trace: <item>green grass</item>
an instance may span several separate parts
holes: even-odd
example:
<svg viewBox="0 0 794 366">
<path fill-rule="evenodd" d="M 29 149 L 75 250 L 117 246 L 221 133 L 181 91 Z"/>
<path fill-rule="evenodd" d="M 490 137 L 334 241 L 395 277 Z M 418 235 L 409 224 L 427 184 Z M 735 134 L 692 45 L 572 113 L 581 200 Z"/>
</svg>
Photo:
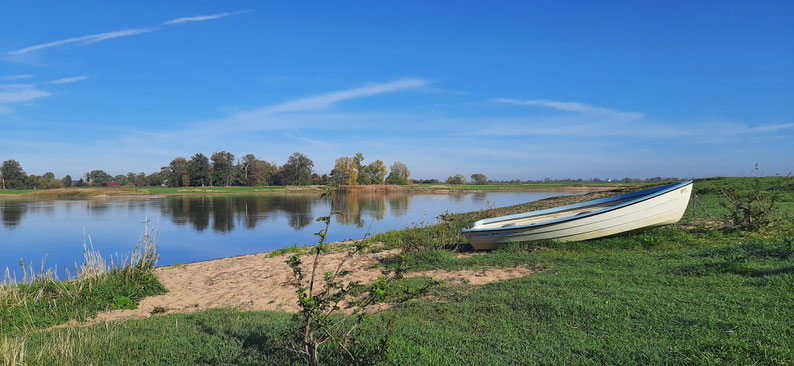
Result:
<svg viewBox="0 0 794 366">
<path fill-rule="evenodd" d="M 152 271 L 148 271 L 131 278 L 119 270 L 92 279 L 76 281 L 54 281 L 41 279 L 28 283 L 17 285 L 16 297 L 0 297 L 0 335 L 46 328 L 73 320 L 81 321 L 94 316 L 101 311 L 111 310 L 115 307 L 123 306 L 125 297 L 135 304 L 145 297 L 165 293 L 166 289 L 160 283 Z"/>
<path fill-rule="evenodd" d="M 22 190 L 4 189 L 0 189 L 0 196 L 5 196 L 20 195 L 30 193 L 35 191 L 33 190 Z"/>
<path fill-rule="evenodd" d="M 63 281 L 58 280 L 54 269 L 36 273 L 30 265 L 26 268 L 21 262 L 21 269 L 24 274 L 21 282 L 6 269 L 6 276 L 0 286 L 0 336 L 12 334 L 24 334 L 68 322 L 72 320 L 81 321 L 94 316 L 99 312 L 107 310 L 135 308 L 137 303 L 145 297 L 164 293 L 167 291 L 154 274 L 154 267 L 158 259 L 155 240 L 156 234 L 146 223 L 145 230 L 136 247 L 128 256 L 116 258 L 119 263 L 109 266 L 106 260 L 98 253 L 84 244 L 84 263 L 76 269 L 76 277 Z"/>
<path fill-rule="evenodd" d="M 446 228 L 434 225 L 375 235 L 389 247 L 414 246 L 404 257 L 410 270 L 506 267 L 525 265 L 544 270 L 536 274 L 476 287 L 441 283 L 423 276 L 400 281 L 391 298 L 420 294 L 419 298 L 403 303 L 365 322 L 364 335 L 354 349 L 361 355 L 373 351 L 388 336 L 386 357 L 378 362 L 391 365 L 430 364 L 794 364 L 794 243 L 793 236 L 794 192 L 785 187 L 774 224 L 756 233 L 724 231 L 701 219 L 695 221 L 689 208 L 681 224 L 597 240 L 565 243 L 516 243 L 488 253 L 461 256 L 451 250 L 456 242 L 454 230 L 482 217 L 564 203 L 574 198 L 564 197 L 500 209 L 447 216 Z M 301 364 L 301 360 L 286 349 L 291 315 L 279 312 L 254 312 L 219 309 L 190 314 L 176 314 L 84 327 L 11 334 L 5 343 L 25 345 L 26 362 L 36 364 Z M 696 191 L 705 210 L 721 216 L 717 187 L 726 186 L 740 187 L 748 182 L 743 179 L 696 182 Z M 344 364 L 344 359 L 326 349 L 324 362 Z M 392 319 L 389 333 L 380 319 Z"/>
<path fill-rule="evenodd" d="M 431 185 L 433 187 L 437 187 L 442 186 L 449 189 L 472 189 L 483 190 L 514 189 L 518 190 L 525 189 L 529 189 L 536 190 L 549 188 L 582 187 L 614 187 L 619 186 L 634 187 L 638 187 L 646 185 L 655 185 L 655 183 L 634 182 L 628 183 L 615 181 L 611 182 L 548 182 L 526 183 L 500 183 L 478 184 L 473 183 L 459 184 L 450 184 L 442 183 Z M 423 187 L 426 185 L 413 185 L 409 187 Z"/>
</svg>

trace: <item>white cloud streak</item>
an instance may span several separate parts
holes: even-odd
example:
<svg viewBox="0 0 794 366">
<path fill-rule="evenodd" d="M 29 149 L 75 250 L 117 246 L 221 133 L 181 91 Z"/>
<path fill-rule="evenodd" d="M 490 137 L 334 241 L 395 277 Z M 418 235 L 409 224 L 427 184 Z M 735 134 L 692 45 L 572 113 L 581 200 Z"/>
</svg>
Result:
<svg viewBox="0 0 794 366">
<path fill-rule="evenodd" d="M 8 104 L 26 102 L 51 95 L 49 92 L 36 89 L 33 85 L 25 84 L 0 84 L 0 103 Z"/>
<path fill-rule="evenodd" d="M 248 10 L 244 10 L 246 11 L 228 12 L 221 13 L 210 15 L 203 15 L 188 17 L 184 17 L 178 18 L 164 22 L 163 24 L 166 25 L 180 24 L 192 22 L 212 20 L 216 19 L 223 18 L 248 12 Z"/>
<path fill-rule="evenodd" d="M 147 145 L 154 139 L 168 145 L 170 141 L 178 143 L 195 143 L 199 141 L 216 141 L 225 136 L 259 131 L 278 130 L 293 130 L 299 128 L 310 128 L 320 126 L 332 129 L 341 129 L 352 123 L 363 123 L 362 120 L 369 122 L 373 120 L 359 114 L 347 115 L 300 113 L 324 109 L 345 101 L 413 89 L 419 89 L 429 84 L 427 80 L 412 78 L 379 83 L 302 98 L 293 99 L 288 101 L 259 108 L 196 124 L 191 128 L 160 133 L 140 132 L 130 139 L 136 140 L 133 144 L 144 142 L 138 140 L 139 136 Z"/>
<path fill-rule="evenodd" d="M 155 25 L 154 27 L 138 28 L 134 28 L 108 32 L 88 35 L 84 36 L 71 38 L 40 44 L 6 52 L 9 55 L 23 55 L 49 48 L 70 44 L 78 44 L 85 45 L 100 42 L 106 40 L 152 32 L 162 29 Z M 243 13 L 248 11 L 240 11 L 236 12 L 228 12 L 211 15 L 177 18 L 161 24 L 168 25 L 178 24 L 222 18 Z"/>
<path fill-rule="evenodd" d="M 0 77 L 0 81 L 6 81 L 17 80 L 33 78 L 35 76 L 31 74 L 26 74 L 24 75 L 12 75 L 8 76 Z"/>
<path fill-rule="evenodd" d="M 151 32 L 156 30 L 159 28 L 154 27 L 150 28 L 139 28 L 122 30 L 96 34 L 66 39 L 42 44 L 31 46 L 16 50 L 7 52 L 9 55 L 21 55 L 40 50 L 53 47 L 74 43 L 86 44 L 90 44 L 106 40 Z"/>
<path fill-rule="evenodd" d="M 296 99 L 279 104 L 259 109 L 254 113 L 263 114 L 304 111 L 319 109 L 328 107 L 333 104 L 352 99 L 356 99 L 381 94 L 395 92 L 408 89 L 418 88 L 427 85 L 427 81 L 420 79 L 403 79 L 385 83 L 372 84 L 362 87 L 333 92 L 305 98 Z"/>
<path fill-rule="evenodd" d="M 604 115 L 615 116 L 627 119 L 634 120 L 643 118 L 646 114 L 634 112 L 622 112 L 607 108 L 598 107 L 578 102 L 566 102 L 543 99 L 523 100 L 498 98 L 494 100 L 501 103 L 515 104 L 519 105 L 540 106 L 568 112 L 573 112 L 592 115 Z"/>
<path fill-rule="evenodd" d="M 86 76 L 75 76 L 77 77 L 72 77 L 64 78 L 53 80 L 48 82 L 48 84 L 64 84 L 71 83 L 88 79 L 90 77 Z"/>
</svg>

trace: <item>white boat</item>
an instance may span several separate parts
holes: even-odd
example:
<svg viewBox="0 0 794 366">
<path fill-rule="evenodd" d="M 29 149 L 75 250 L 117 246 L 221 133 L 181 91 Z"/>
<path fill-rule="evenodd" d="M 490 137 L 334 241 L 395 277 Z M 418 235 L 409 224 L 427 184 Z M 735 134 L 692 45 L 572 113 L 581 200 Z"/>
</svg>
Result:
<svg viewBox="0 0 794 366">
<path fill-rule="evenodd" d="M 692 191 L 693 181 L 686 181 L 586 202 L 519 214 L 504 216 L 477 221 L 471 229 L 463 229 L 462 233 L 475 250 L 484 250 L 493 249 L 504 243 L 537 240 L 573 241 L 592 239 L 647 228 L 675 223 L 680 220 L 686 210 Z"/>
</svg>

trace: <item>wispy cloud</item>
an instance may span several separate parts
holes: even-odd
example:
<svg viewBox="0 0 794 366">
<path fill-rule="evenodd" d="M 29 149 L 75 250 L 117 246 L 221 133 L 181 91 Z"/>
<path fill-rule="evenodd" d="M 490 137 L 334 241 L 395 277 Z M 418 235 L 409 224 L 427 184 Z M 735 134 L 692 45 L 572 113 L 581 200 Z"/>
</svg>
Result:
<svg viewBox="0 0 794 366">
<path fill-rule="evenodd" d="M 10 114 L 12 111 L 11 105 L 19 103 L 29 102 L 39 98 L 45 97 L 51 95 L 49 92 L 37 89 L 33 84 L 0 84 L 0 114 Z"/>
<path fill-rule="evenodd" d="M 44 49 L 73 43 L 90 44 L 106 40 L 140 34 L 154 31 L 158 29 L 155 27 L 151 28 L 139 28 L 122 30 L 102 33 L 66 39 L 32 46 L 27 47 L 20 49 L 6 52 L 11 55 L 21 55 Z"/>
<path fill-rule="evenodd" d="M 588 104 L 577 102 L 567 102 L 542 99 L 522 100 L 498 98 L 495 102 L 514 104 L 520 105 L 539 106 L 556 109 L 561 111 L 574 112 L 585 114 L 592 114 L 616 116 L 628 119 L 642 119 L 646 114 L 634 112 L 625 112 L 617 111 L 612 109 L 594 106 Z"/>
<path fill-rule="evenodd" d="M 23 75 L 13 75 L 0 77 L 0 81 L 6 81 L 17 80 L 33 78 L 35 76 L 31 74 L 25 74 Z"/>
<path fill-rule="evenodd" d="M 75 76 L 77 77 L 72 77 L 64 78 L 53 80 L 48 82 L 48 84 L 64 84 L 71 83 L 88 79 L 90 77 L 86 76 Z"/>
<path fill-rule="evenodd" d="M 0 103 L 9 104 L 31 101 L 43 97 L 52 95 L 48 92 L 36 89 L 35 86 L 28 84 L 0 84 Z"/>
<path fill-rule="evenodd" d="M 71 38 L 30 46 L 23 48 L 6 52 L 7 55 L 18 56 L 27 54 L 49 48 L 70 44 L 76 44 L 85 45 L 100 42 L 106 40 L 152 32 L 162 29 L 158 26 L 152 27 L 126 29 Z M 211 15 L 179 18 L 164 22 L 163 25 L 169 25 L 222 18 L 243 13 L 248 11 L 242 11 L 238 12 L 229 12 Z"/>
<path fill-rule="evenodd" d="M 331 92 L 308 97 L 294 99 L 207 121 L 196 123 L 190 128 L 156 133 L 148 132 L 140 132 L 128 138 L 135 141 L 130 144 L 140 143 L 139 138 L 149 143 L 154 140 L 160 141 L 164 144 L 175 143 L 195 143 L 199 141 L 215 141 L 235 134 L 277 130 L 292 130 L 300 128 L 324 127 L 334 129 L 344 128 L 348 124 L 364 124 L 373 120 L 362 114 L 342 115 L 323 113 L 318 114 L 310 112 L 330 107 L 341 102 L 384 94 L 420 88 L 430 83 L 426 80 L 414 78 L 407 78 L 384 83 L 375 83 L 359 87 Z"/>
<path fill-rule="evenodd" d="M 203 15 L 188 17 L 184 17 L 178 18 L 164 22 L 165 25 L 180 24 L 191 22 L 204 21 L 217 19 L 245 13 L 250 10 L 244 10 L 246 11 L 227 12 L 209 15 Z"/>
<path fill-rule="evenodd" d="M 275 105 L 262 108 L 256 111 L 256 113 L 265 113 L 269 114 L 274 113 L 304 111 L 325 108 L 333 104 L 348 100 L 353 99 L 417 88 L 427 85 L 427 81 L 420 79 L 403 79 L 390 82 L 373 84 L 362 87 L 338 91 L 305 98 L 300 98 Z"/>
</svg>

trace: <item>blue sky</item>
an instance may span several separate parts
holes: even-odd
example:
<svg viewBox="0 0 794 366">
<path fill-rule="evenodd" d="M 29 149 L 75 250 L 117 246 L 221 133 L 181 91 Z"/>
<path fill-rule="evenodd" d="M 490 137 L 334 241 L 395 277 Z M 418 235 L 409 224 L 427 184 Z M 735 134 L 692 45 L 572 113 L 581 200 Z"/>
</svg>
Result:
<svg viewBox="0 0 794 366">
<path fill-rule="evenodd" d="M 292 152 L 302 151 L 315 161 L 318 173 L 329 172 L 336 157 L 362 152 L 368 160 L 405 161 L 415 178 L 443 178 L 456 173 L 482 173 L 496 179 L 748 175 L 757 161 L 765 174 L 786 173 L 794 168 L 794 2 L 524 2 L 296 2 L 268 3 L 252 1 L 110 2 L 10 1 L 0 3 L 0 159 L 18 159 L 28 173 L 80 174 L 98 168 L 114 174 L 157 170 L 175 157 L 224 150 L 283 163 Z"/>
</svg>

